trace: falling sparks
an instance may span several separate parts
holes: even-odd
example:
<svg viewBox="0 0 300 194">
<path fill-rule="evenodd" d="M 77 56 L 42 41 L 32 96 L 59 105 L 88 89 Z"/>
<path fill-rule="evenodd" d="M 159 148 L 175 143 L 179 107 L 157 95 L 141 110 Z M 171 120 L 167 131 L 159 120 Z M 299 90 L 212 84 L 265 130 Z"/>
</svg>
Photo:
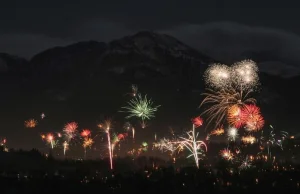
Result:
<svg viewBox="0 0 300 194">
<path fill-rule="evenodd" d="M 34 119 L 30 119 L 26 121 L 25 120 L 25 124 L 24 122 L 26 128 L 35 128 L 37 124 L 37 121 Z"/>
</svg>

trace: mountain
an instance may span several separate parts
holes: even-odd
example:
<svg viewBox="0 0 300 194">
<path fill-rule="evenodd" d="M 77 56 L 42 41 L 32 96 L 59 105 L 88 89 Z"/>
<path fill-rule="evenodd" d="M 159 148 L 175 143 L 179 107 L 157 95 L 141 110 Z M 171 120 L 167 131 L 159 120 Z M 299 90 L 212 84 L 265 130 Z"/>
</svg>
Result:
<svg viewBox="0 0 300 194">
<path fill-rule="evenodd" d="M 35 73 L 35 77 L 44 81 L 52 81 L 54 76 L 59 80 L 70 79 L 70 77 L 75 77 L 80 76 L 82 80 L 89 79 L 107 74 L 116 75 L 130 81 L 138 79 L 146 79 L 155 77 L 176 76 L 184 79 L 191 78 L 195 72 L 203 72 L 208 63 L 214 62 L 213 60 L 170 36 L 149 32 L 143 31 L 132 36 L 128 36 L 111 42 L 107 44 L 106 43 L 91 41 L 77 43 L 69 46 L 52 48 L 36 55 L 29 61 Z"/>
<path fill-rule="evenodd" d="M 127 36 L 109 43 L 90 41 L 76 43 L 68 46 L 51 48 L 36 55 L 28 61 L 8 54 L 0 54 L 1 88 L 3 94 L 0 98 L 2 102 L 2 118 L 7 118 L 2 125 L 8 129 L 19 129 L 23 124 L 24 120 L 33 117 L 38 119 L 40 112 L 45 112 L 47 118 L 38 130 L 47 130 L 60 129 L 65 122 L 75 120 L 84 126 L 94 128 L 95 122 L 106 116 L 112 116 L 120 122 L 124 122 L 124 114 L 117 111 L 130 100 L 131 84 L 137 84 L 140 92 L 152 98 L 155 103 L 161 105 L 155 119 L 151 120 L 149 127 L 159 133 L 159 129 L 165 132 L 170 127 L 182 128 L 187 126 L 191 117 L 201 113 L 198 107 L 202 99 L 200 95 L 204 90 L 203 73 L 210 63 L 216 62 L 215 60 L 186 45 L 173 37 L 167 35 L 144 31 L 131 36 Z M 300 77 L 287 78 L 260 72 L 261 87 L 257 97 L 263 112 L 269 122 L 282 123 L 282 125 L 291 124 L 291 120 L 297 121 L 299 105 L 295 103 L 300 96 L 289 88 L 296 89 L 300 82 Z M 142 135 L 147 138 L 153 135 L 151 130 L 144 130 Z M 22 142 L 24 138 L 20 136 L 18 141 Z M 265 61 L 260 60 L 258 66 Z M 22 135 L 25 131 L 17 131 Z"/>
</svg>

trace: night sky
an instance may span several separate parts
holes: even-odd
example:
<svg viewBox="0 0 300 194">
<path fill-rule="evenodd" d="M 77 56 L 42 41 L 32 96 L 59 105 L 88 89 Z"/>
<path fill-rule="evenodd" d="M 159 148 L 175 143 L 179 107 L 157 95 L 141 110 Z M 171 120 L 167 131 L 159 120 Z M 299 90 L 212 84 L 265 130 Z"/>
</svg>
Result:
<svg viewBox="0 0 300 194">
<path fill-rule="evenodd" d="M 64 0 L 59 1 L 55 0 L 50 1 L 32 0 L 7 0 L 0 3 L 0 53 L 8 53 L 29 59 L 43 50 L 57 46 L 63 46 L 82 41 L 93 40 L 106 42 L 136 33 L 142 30 L 148 30 L 171 35 L 214 59 L 229 63 L 231 63 L 245 52 L 264 52 L 273 54 L 276 58 L 273 62 L 275 68 L 268 65 L 259 67 L 270 73 L 275 70 L 284 71 L 286 76 L 300 75 L 300 28 L 298 24 L 300 1 L 286 2 L 281 0 L 265 1 L 260 0 L 244 1 L 239 0 L 223 1 L 173 1 L 169 0 L 163 1 L 154 0 L 150 1 L 135 0 L 129 1 L 100 1 Z M 43 111 L 39 110 L 38 115 Z"/>
<path fill-rule="evenodd" d="M 284 2 L 280 0 L 266 1 L 253 0 L 249 1 L 234 0 L 230 1 L 191 1 L 187 2 L 163 1 L 154 0 L 146 2 L 136 0 L 128 1 L 90 1 L 70 0 L 58 1 L 54 0 L 45 2 L 37 0 L 24 1 L 20 0 L 2 2 L 0 8 L 0 51 L 9 53 L 28 58 L 43 50 L 54 46 L 65 45 L 84 40 L 94 40 L 107 42 L 114 39 L 133 34 L 141 30 L 150 30 L 167 33 L 200 50 L 219 60 L 231 62 L 235 58 L 245 51 L 264 51 L 275 52 L 278 57 L 277 62 L 288 67 L 294 73 L 298 70 L 300 46 L 300 29 L 297 23 L 300 14 L 298 10 L 300 3 L 296 1 Z"/>
</svg>

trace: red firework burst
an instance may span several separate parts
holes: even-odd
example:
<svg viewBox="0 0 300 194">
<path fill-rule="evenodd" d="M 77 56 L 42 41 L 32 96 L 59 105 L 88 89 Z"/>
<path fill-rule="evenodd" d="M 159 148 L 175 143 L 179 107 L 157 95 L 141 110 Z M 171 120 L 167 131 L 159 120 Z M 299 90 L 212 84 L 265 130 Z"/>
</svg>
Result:
<svg viewBox="0 0 300 194">
<path fill-rule="evenodd" d="M 234 128 L 239 128 L 243 126 L 245 123 L 245 121 L 243 117 L 243 113 L 241 108 L 237 105 L 235 105 L 231 106 L 228 110 L 228 114 L 227 118 L 228 122 L 230 125 L 236 127 Z"/>
<path fill-rule="evenodd" d="M 203 119 L 199 116 L 197 117 L 192 119 L 192 123 L 194 124 L 196 128 L 202 126 L 203 122 Z"/>
<path fill-rule="evenodd" d="M 88 129 L 83 129 L 80 135 L 83 137 L 86 137 L 90 135 L 91 133 L 92 132 Z"/>
<path fill-rule="evenodd" d="M 68 133 L 74 133 L 77 129 L 78 128 L 78 124 L 75 122 L 69 122 L 71 123 L 67 123 L 64 128 L 64 131 Z"/>
<path fill-rule="evenodd" d="M 260 109 L 260 108 L 255 105 L 245 105 L 242 110 L 242 117 L 246 124 L 247 130 L 252 131 L 257 131 L 263 128 L 264 124 L 264 120 L 261 114 Z"/>
</svg>

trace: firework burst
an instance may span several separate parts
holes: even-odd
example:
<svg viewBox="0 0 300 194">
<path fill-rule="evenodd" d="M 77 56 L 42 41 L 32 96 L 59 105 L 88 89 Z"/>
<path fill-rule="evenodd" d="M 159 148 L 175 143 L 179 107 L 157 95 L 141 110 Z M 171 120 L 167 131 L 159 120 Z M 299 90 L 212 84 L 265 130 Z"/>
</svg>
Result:
<svg viewBox="0 0 300 194">
<path fill-rule="evenodd" d="M 243 116 L 242 111 L 242 110 L 238 105 L 234 105 L 230 107 L 229 107 L 228 111 L 227 118 L 229 125 L 233 126 L 237 128 L 238 128 L 242 127 L 245 123 L 245 121 L 243 119 L 242 114 Z"/>
<path fill-rule="evenodd" d="M 236 128 L 232 127 L 230 127 L 227 132 L 228 140 L 233 141 L 235 141 L 238 137 L 239 136 L 238 131 Z"/>
<path fill-rule="evenodd" d="M 210 135 L 214 135 L 218 136 L 223 135 L 225 131 L 223 127 L 221 127 L 216 129 L 212 131 L 211 131 Z"/>
<path fill-rule="evenodd" d="M 242 110 L 242 120 L 245 121 L 246 125 L 246 129 L 249 131 L 257 131 L 263 128 L 264 124 L 264 120 L 260 112 L 260 108 L 255 105 L 245 105 Z"/>
<path fill-rule="evenodd" d="M 75 122 L 69 122 L 71 123 L 67 123 L 64 128 L 63 131 L 66 138 L 68 142 L 69 142 L 77 136 L 77 132 L 78 124 Z"/>
<path fill-rule="evenodd" d="M 52 150 L 55 146 L 56 145 L 54 135 L 50 133 L 48 135 L 47 133 L 46 140 L 51 146 L 51 148 Z"/>
<path fill-rule="evenodd" d="M 209 124 L 214 121 L 216 123 L 215 127 L 221 124 L 224 120 L 229 112 L 234 110 L 234 107 L 236 112 L 236 107 L 242 107 L 247 104 L 255 104 L 256 102 L 255 98 L 250 98 L 248 97 L 251 92 L 251 91 L 246 92 L 242 93 L 232 88 L 229 89 L 222 89 L 219 91 L 215 91 L 210 89 L 209 88 L 207 93 L 202 93 L 205 97 L 200 106 L 201 107 L 206 104 L 211 105 L 211 106 L 202 113 L 208 115 L 208 124 Z M 232 122 L 236 121 L 236 117 L 230 119 L 231 123 Z"/>
<path fill-rule="evenodd" d="M 146 94 L 143 98 L 140 93 L 136 97 L 128 102 L 128 106 L 126 107 L 121 107 L 126 110 L 124 111 L 129 113 L 129 115 L 125 118 L 137 117 L 142 119 L 142 121 L 154 117 L 154 114 L 160 106 L 153 106 L 153 103 L 150 98 L 148 101 Z"/>
<path fill-rule="evenodd" d="M 241 139 L 242 142 L 246 144 L 254 144 L 256 140 L 257 139 L 253 136 L 249 135 L 247 136 L 243 136 Z"/>
<path fill-rule="evenodd" d="M 91 135 L 91 131 L 88 129 L 83 129 L 81 133 L 80 132 L 81 137 L 85 138 Z"/>
<path fill-rule="evenodd" d="M 227 66 L 222 64 L 213 64 L 206 70 L 204 76 L 206 84 L 213 88 L 219 89 L 228 87 L 229 84 L 230 86 L 231 80 L 231 72 L 230 67 Z"/>
<path fill-rule="evenodd" d="M 25 127 L 28 128 L 35 128 L 37 124 L 37 121 L 34 119 L 28 119 L 30 120 L 26 120 L 24 123 Z"/>
<path fill-rule="evenodd" d="M 214 120 L 216 123 L 215 127 L 221 124 L 225 118 L 227 114 L 233 111 L 236 113 L 237 109 L 237 106 L 241 108 L 246 104 L 254 104 L 256 103 L 255 99 L 248 97 L 254 90 L 259 83 L 258 76 L 258 69 L 254 61 L 249 60 L 246 60 L 236 63 L 231 67 L 225 65 L 217 64 L 210 66 L 206 71 L 204 76 L 206 83 L 209 87 L 208 92 L 203 94 L 205 97 L 200 106 L 207 104 L 212 105 L 205 111 L 202 113 L 208 115 L 208 124 Z M 228 119 L 230 124 L 238 128 L 243 124 L 238 116 L 229 115 Z M 232 108 L 232 110 L 228 109 Z"/>
<path fill-rule="evenodd" d="M 220 151 L 220 155 L 225 159 L 229 161 L 232 161 L 234 157 L 234 155 L 230 150 L 226 148 L 227 149 L 224 149 Z"/>
</svg>

